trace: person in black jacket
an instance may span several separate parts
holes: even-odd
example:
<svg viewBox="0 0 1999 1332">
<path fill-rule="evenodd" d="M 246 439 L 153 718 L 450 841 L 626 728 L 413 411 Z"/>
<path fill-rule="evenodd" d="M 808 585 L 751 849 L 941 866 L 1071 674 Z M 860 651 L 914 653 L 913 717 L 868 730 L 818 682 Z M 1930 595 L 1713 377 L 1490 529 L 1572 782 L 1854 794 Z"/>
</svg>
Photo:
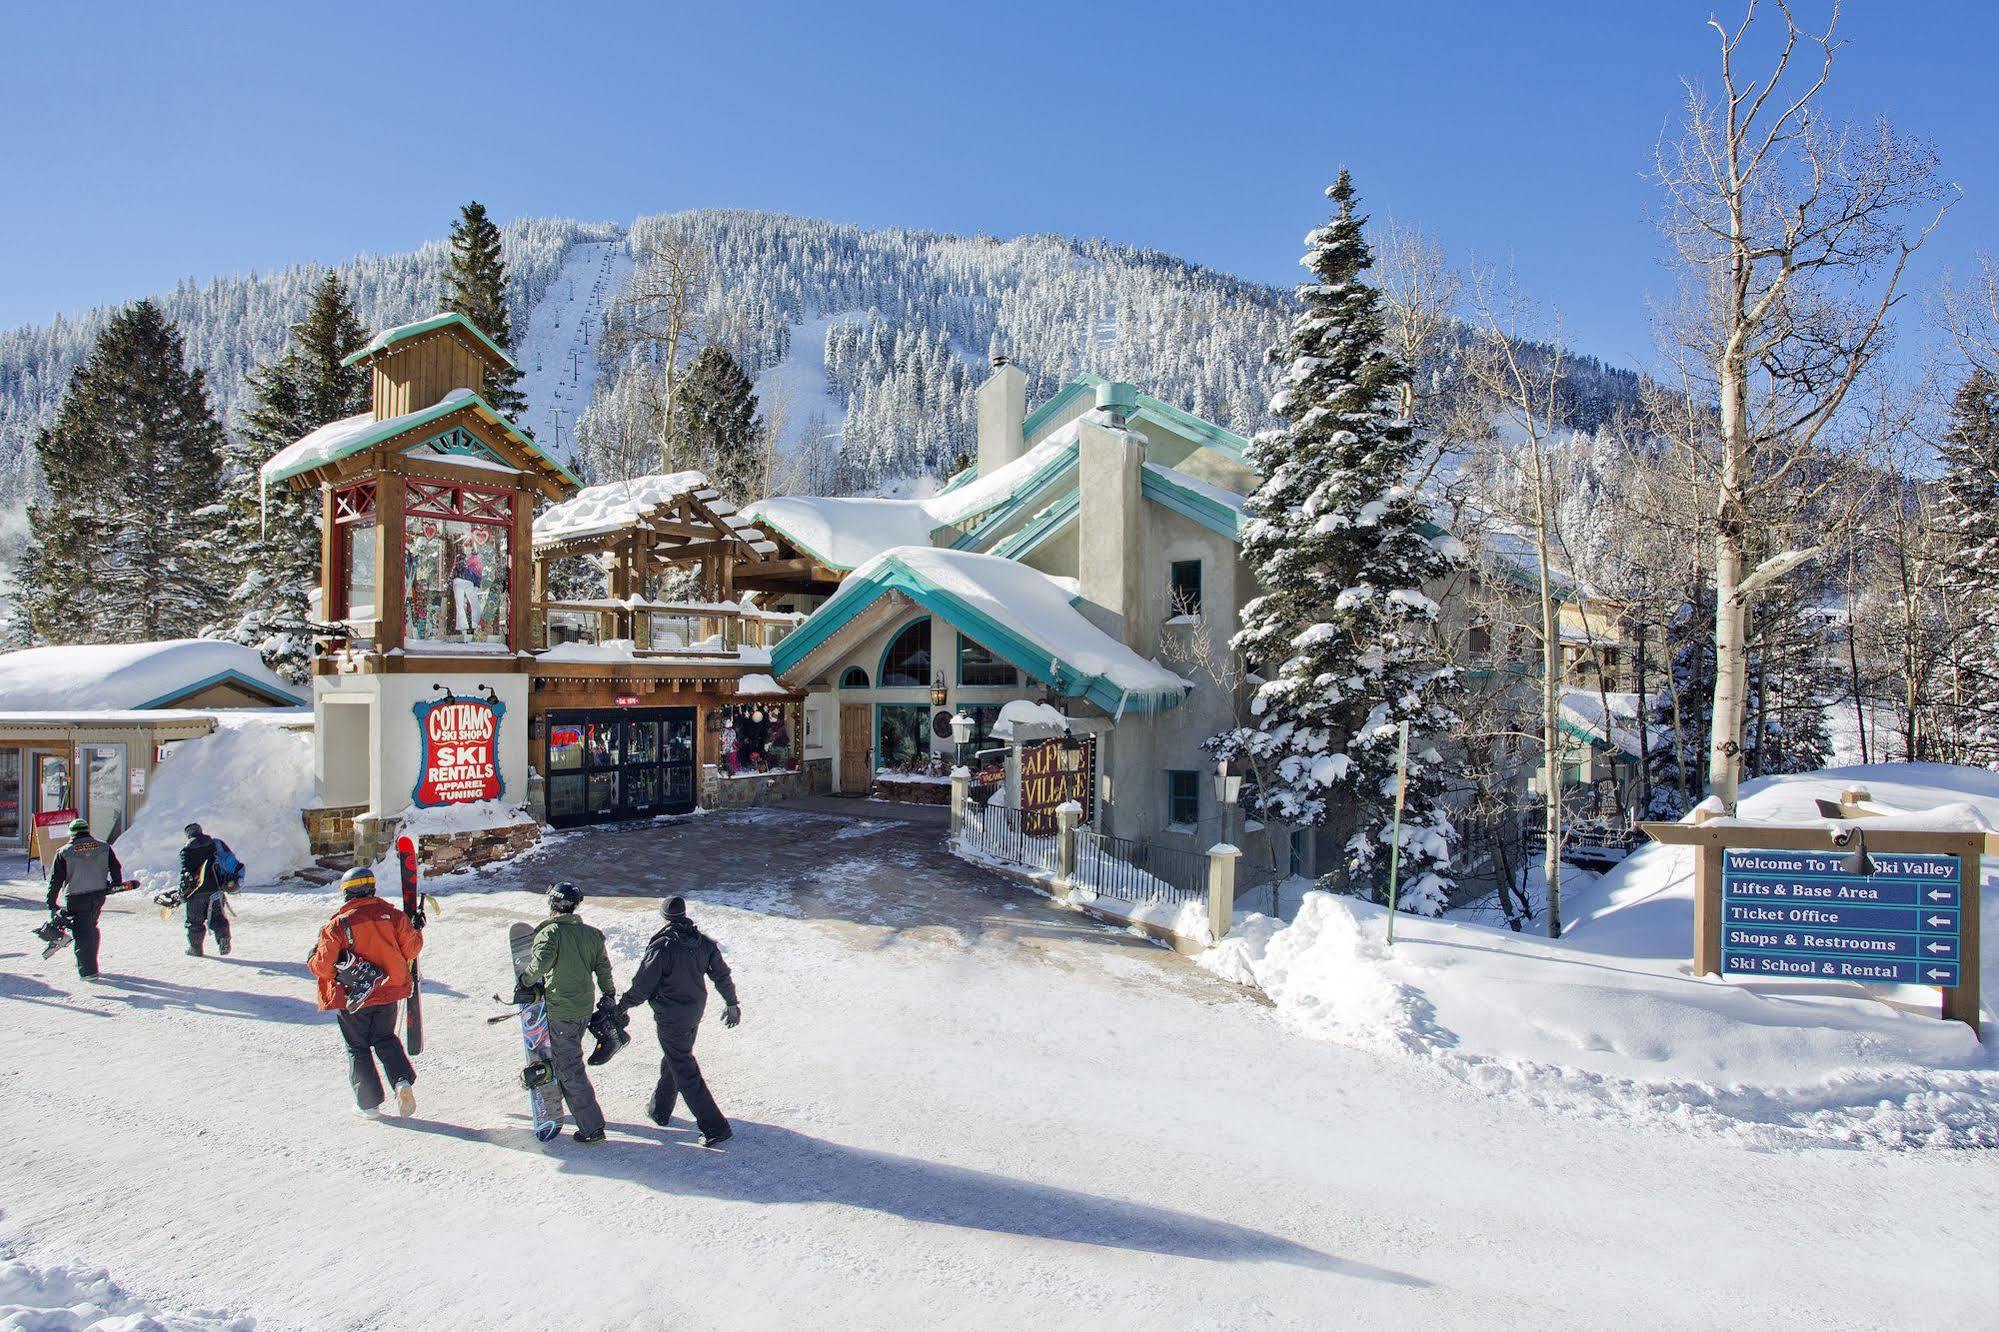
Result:
<svg viewBox="0 0 1999 1332">
<path fill-rule="evenodd" d="M 180 854 L 180 889 L 185 905 L 185 923 L 188 941 L 186 952 L 191 956 L 202 956 L 205 935 L 212 930 L 220 954 L 227 956 L 231 950 L 231 933 L 225 906 L 223 877 L 217 861 L 219 841 L 205 834 L 198 823 L 190 823 L 183 828 L 188 839 Z"/>
<path fill-rule="evenodd" d="M 733 1029 L 741 1021 L 741 1011 L 731 973 L 716 944 L 688 920 L 684 900 L 676 895 L 662 904 L 666 924 L 651 938 L 634 979 L 617 1004 L 627 1011 L 644 1002 L 650 1002 L 663 1055 L 660 1076 L 648 1110 L 654 1123 L 668 1126 L 677 1099 L 684 1099 L 702 1135 L 700 1145 L 711 1148 L 732 1137 L 732 1128 L 717 1106 L 692 1051 L 705 1006 L 709 981 L 725 1001 L 724 1025 Z"/>
<path fill-rule="evenodd" d="M 68 825 L 72 837 L 55 859 L 47 892 L 47 906 L 53 918 L 62 899 L 69 918 L 79 976 L 86 980 L 98 979 L 99 919 L 108 892 L 123 882 L 123 869 L 109 845 L 92 837 L 87 821 L 79 817 Z"/>
</svg>

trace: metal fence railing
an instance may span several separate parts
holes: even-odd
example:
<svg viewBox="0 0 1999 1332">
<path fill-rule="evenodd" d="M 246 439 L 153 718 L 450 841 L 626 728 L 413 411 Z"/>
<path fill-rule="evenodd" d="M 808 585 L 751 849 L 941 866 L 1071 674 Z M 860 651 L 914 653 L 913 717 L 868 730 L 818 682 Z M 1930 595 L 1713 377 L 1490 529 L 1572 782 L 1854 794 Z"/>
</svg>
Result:
<svg viewBox="0 0 1999 1332">
<path fill-rule="evenodd" d="M 1209 862 L 1205 854 L 1080 829 L 1077 834 L 1075 882 L 1100 896 L 1123 901 L 1206 901 Z"/>
<path fill-rule="evenodd" d="M 1044 820 L 998 804 L 982 805 L 967 801 L 959 834 L 963 845 L 996 860 L 1050 873 L 1060 873 L 1060 838 L 1054 830 L 1041 831 Z"/>
</svg>

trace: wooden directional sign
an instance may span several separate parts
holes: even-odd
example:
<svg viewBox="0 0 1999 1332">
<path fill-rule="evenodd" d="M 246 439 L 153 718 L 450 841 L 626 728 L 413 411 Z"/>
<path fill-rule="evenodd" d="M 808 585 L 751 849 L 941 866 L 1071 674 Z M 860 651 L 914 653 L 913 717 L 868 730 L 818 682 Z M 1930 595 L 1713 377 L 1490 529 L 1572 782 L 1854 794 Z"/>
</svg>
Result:
<svg viewBox="0 0 1999 1332">
<path fill-rule="evenodd" d="M 1728 974 L 1957 987 L 1960 980 L 1960 856 L 1939 854 L 1876 855 L 1869 876 L 1845 873 L 1842 853 L 1734 848 L 1723 852 L 1722 897 L 1722 973 Z"/>
<path fill-rule="evenodd" d="M 1656 841 L 1695 849 L 1693 974 L 1934 986 L 1942 992 L 1941 1016 L 1980 1027 L 1979 898 L 1981 856 L 1999 856 L 1999 832 L 1862 825 L 1849 831 L 1863 837 L 1873 873 L 1847 874 L 1845 848 L 1833 841 L 1839 823 L 1770 824 L 1697 815 L 1694 823 L 1647 823 L 1642 828 Z M 1836 807 L 1849 822 L 1878 816 L 1862 795 Z"/>
</svg>

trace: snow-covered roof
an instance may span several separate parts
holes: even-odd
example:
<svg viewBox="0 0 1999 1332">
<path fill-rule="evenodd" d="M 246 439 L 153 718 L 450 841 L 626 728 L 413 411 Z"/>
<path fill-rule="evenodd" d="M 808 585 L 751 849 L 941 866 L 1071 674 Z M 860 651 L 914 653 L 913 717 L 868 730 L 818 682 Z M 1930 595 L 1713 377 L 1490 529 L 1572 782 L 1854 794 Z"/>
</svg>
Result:
<svg viewBox="0 0 1999 1332">
<path fill-rule="evenodd" d="M 1063 713 L 1048 704 L 1033 700 L 1015 699 L 1004 704 L 988 734 L 995 739 L 1014 739 L 1018 733 L 1024 737 L 1039 731 L 1060 735 L 1068 730 L 1068 719 Z"/>
<path fill-rule="evenodd" d="M 1607 740 L 1621 752 L 1634 757 L 1641 754 L 1638 724 L 1638 698 L 1635 693 L 1614 691 L 1606 693 L 1579 687 L 1568 687 L 1563 690 L 1560 706 L 1561 719 L 1572 735 L 1595 742 Z M 1650 751 L 1657 753 L 1670 739 L 1664 730 L 1655 726 L 1651 732 Z M 1605 725 L 1605 700 L 1609 705 L 1609 730 Z"/>
<path fill-rule="evenodd" d="M 449 328 L 456 328 L 470 335 L 484 352 L 507 368 L 519 369 L 513 359 L 467 317 L 456 312 L 441 312 L 423 319 L 382 330 L 363 346 L 343 359 L 342 366 L 351 366 L 380 354 L 397 344 L 425 334 Z"/>
<path fill-rule="evenodd" d="M 830 569 L 843 572 L 857 567 L 892 547 L 928 545 L 936 524 L 920 501 L 848 497 L 786 497 L 756 501 L 744 513 L 764 528 L 778 532 L 799 549 Z"/>
<path fill-rule="evenodd" d="M 655 474 L 588 487 L 542 513 L 534 521 L 534 540 L 541 546 L 635 527 L 657 510 L 672 506 L 687 496 L 697 500 L 737 537 L 766 555 L 777 549 L 759 530 L 719 497 L 702 472 L 690 470 L 666 474 Z"/>
<path fill-rule="evenodd" d="M 899 591 L 967 634 L 1031 678 L 1047 682 L 1063 695 L 1087 698 L 1108 712 L 1159 710 L 1179 705 L 1190 686 L 1175 673 L 1140 655 L 1093 624 L 1072 605 L 1070 589 L 1033 568 L 996 555 L 904 545 L 882 553 L 849 575 L 834 595 L 771 653 L 774 674 L 783 677 L 881 596 Z"/>
<path fill-rule="evenodd" d="M 130 644 L 45 647 L 0 654 L 0 709 L 8 712 L 115 711 L 163 709 L 212 685 L 233 684 L 269 698 L 271 707 L 301 707 L 307 700 L 270 669 L 254 649 L 237 643 L 202 638 Z"/>
<path fill-rule="evenodd" d="M 378 421 L 368 412 L 323 425 L 272 456 L 260 468 L 262 483 L 268 487 L 303 475 L 409 431 L 471 407 L 524 450 L 574 486 L 582 484 L 566 467 L 539 448 L 534 441 L 472 390 L 454 389 L 432 406 Z M 467 462 L 467 458 L 451 457 L 451 462 Z"/>
</svg>

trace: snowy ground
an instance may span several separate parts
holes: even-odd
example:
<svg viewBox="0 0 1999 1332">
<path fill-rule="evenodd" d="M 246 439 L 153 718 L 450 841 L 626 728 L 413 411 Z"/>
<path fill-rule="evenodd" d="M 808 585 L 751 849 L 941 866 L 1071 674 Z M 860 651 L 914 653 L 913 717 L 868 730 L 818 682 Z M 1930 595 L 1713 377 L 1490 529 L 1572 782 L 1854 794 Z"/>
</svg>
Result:
<svg viewBox="0 0 1999 1332">
<path fill-rule="evenodd" d="M 536 304 L 514 356 L 524 375 L 519 387 L 529 400 L 528 429 L 565 460 L 573 454 L 573 431 L 579 417 L 590 402 L 599 370 L 598 345 L 606 309 L 628 289 L 634 263 L 626 239 L 574 244 L 540 303 Z"/>
<path fill-rule="evenodd" d="M 20 1327 L 215 1327 L 565 1328 L 698 1326 L 1201 1327 L 1449 1326 L 1974 1325 L 1988 1323 L 1999 1160 L 1991 1154 L 1745 1144 L 1695 1125 L 1577 1116 L 1489 1092 L 1419 1061 L 1299 1036 L 1280 1013 L 1167 952 L 1082 920 L 942 855 L 937 828 L 751 811 L 563 836 L 517 868 L 448 892 L 424 961 L 430 1034 L 414 1121 L 367 1122 L 350 1115 L 333 1024 L 313 1009 L 302 957 L 333 899 L 321 891 L 244 894 L 232 959 L 182 957 L 180 931 L 128 896 L 107 913 L 102 987 L 31 951 L 38 884 L 0 888 L 0 1103 L 17 1126 L 0 1157 L 0 1318 L 83 1302 L 99 1315 L 21 1314 Z M 607 930 L 622 982 L 652 924 L 652 894 L 685 890 L 738 971 L 747 1017 L 739 1030 L 703 1029 L 702 1060 L 739 1134 L 721 1155 L 644 1121 L 650 1036 L 600 1072 L 610 1143 L 536 1145 L 523 1120 L 512 1025 L 489 1026 L 507 923 L 539 914 L 533 888 L 558 875 L 644 900 L 591 899 L 584 913 Z"/>
</svg>

